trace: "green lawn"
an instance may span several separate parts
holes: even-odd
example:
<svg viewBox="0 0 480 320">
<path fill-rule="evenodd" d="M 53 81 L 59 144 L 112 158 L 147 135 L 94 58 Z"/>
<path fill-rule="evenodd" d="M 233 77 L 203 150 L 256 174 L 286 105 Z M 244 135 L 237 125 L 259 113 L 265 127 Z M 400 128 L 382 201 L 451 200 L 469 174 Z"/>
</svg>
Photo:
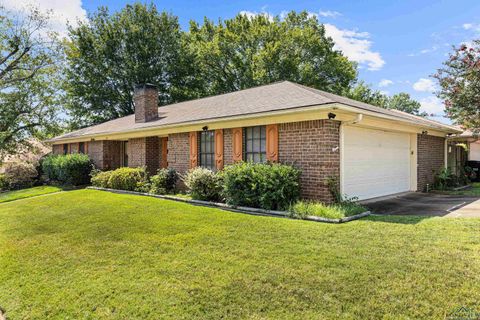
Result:
<svg viewBox="0 0 480 320">
<path fill-rule="evenodd" d="M 0 204 L 0 305 L 10 319 L 235 319 L 425 319 L 442 318 L 458 306 L 468 306 L 480 311 L 480 219 L 463 219 L 407 217 L 373 217 L 339 225 L 278 218 L 253 216 L 147 197 L 116 194 L 92 190 L 79 190 Z"/>
<path fill-rule="evenodd" d="M 62 188 L 54 186 L 39 186 L 31 188 L 0 193 L 0 203 L 5 202 L 36 196 L 50 193 L 62 191 Z"/>
<path fill-rule="evenodd" d="M 468 189 L 456 191 L 448 192 L 451 194 L 457 195 L 474 196 L 480 196 L 480 183 L 476 182 L 478 183 L 472 183 L 472 187 Z"/>
</svg>

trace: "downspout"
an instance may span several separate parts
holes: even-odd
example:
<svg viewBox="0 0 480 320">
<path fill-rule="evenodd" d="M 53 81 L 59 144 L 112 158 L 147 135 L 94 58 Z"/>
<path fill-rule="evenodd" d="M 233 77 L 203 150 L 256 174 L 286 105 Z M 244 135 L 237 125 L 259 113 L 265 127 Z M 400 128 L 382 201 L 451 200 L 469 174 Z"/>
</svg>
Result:
<svg viewBox="0 0 480 320">
<path fill-rule="evenodd" d="M 359 113 L 355 116 L 357 117 L 353 120 L 347 121 L 343 121 L 342 124 L 343 125 L 356 124 L 362 121 L 363 119 L 363 114 Z"/>
</svg>

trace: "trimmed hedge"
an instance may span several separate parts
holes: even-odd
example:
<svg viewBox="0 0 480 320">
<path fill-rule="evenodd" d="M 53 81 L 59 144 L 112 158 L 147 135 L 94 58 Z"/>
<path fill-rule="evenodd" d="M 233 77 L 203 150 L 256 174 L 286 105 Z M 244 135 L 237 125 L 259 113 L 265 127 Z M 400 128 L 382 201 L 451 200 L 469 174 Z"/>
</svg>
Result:
<svg viewBox="0 0 480 320">
<path fill-rule="evenodd" d="M 49 180 L 59 181 L 60 183 L 72 185 L 82 185 L 90 183 L 90 173 L 93 169 L 93 165 L 88 155 L 82 154 L 69 154 L 67 155 L 51 155 L 44 158 L 41 165 L 43 173 L 47 176 Z"/>
<path fill-rule="evenodd" d="M 212 201 L 219 201 L 221 198 L 221 176 L 218 174 L 208 169 L 200 167 L 196 167 L 188 171 L 184 179 L 184 182 L 187 187 L 192 198 L 197 200 Z"/>
<path fill-rule="evenodd" d="M 100 171 L 93 174 L 91 179 L 92 185 L 99 187 L 116 189 L 121 190 L 136 191 L 140 191 L 145 192 L 144 188 L 147 183 L 148 185 L 148 177 L 145 168 L 134 168 L 124 167 L 112 171 L 108 171 L 102 172 Z"/>
<path fill-rule="evenodd" d="M 168 169 L 159 169 L 156 175 L 150 177 L 150 181 L 151 187 L 150 192 L 156 194 L 163 194 L 174 193 L 179 176 L 176 170 L 170 168 Z"/>
<path fill-rule="evenodd" d="M 226 167 L 221 174 L 223 186 L 223 195 L 227 203 L 232 205 L 241 206 L 257 207 L 269 210 L 284 210 L 299 199 L 300 193 L 300 171 L 292 166 L 283 164 L 241 162 Z"/>
</svg>

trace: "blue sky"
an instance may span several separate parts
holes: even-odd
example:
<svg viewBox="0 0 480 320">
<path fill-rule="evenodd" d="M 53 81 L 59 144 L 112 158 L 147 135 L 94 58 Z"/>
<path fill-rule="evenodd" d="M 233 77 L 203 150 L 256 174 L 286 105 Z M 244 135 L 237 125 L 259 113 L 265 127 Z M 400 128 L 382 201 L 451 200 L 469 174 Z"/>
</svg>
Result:
<svg viewBox="0 0 480 320">
<path fill-rule="evenodd" d="M 306 10 L 318 16 L 319 20 L 326 25 L 327 32 L 336 42 L 338 47 L 351 59 L 359 63 L 359 78 L 370 84 L 376 89 L 392 94 L 403 91 L 409 93 L 422 103 L 422 108 L 430 113 L 441 114 L 443 109 L 441 103 L 433 94 L 437 84 L 430 76 L 441 66 L 452 46 L 480 37 L 480 1 L 313 1 L 307 0 L 281 1 L 219 1 L 209 0 L 205 1 L 177 0 L 175 1 L 153 1 L 160 10 L 165 10 L 179 16 L 182 27 L 187 28 L 189 20 L 201 21 L 204 16 L 214 19 L 232 17 L 238 13 L 280 15 L 284 12 L 292 10 Z M 9 8 L 16 8 L 26 2 L 35 3 L 42 8 L 54 10 L 56 15 L 56 28 L 61 31 L 66 20 L 72 21 L 75 17 L 84 18 L 88 12 L 93 12 L 99 6 L 107 6 L 112 10 L 118 10 L 131 1 L 95 0 L 24 0 L 0 0 Z M 440 117 L 434 118 L 448 123 L 448 120 Z"/>
</svg>

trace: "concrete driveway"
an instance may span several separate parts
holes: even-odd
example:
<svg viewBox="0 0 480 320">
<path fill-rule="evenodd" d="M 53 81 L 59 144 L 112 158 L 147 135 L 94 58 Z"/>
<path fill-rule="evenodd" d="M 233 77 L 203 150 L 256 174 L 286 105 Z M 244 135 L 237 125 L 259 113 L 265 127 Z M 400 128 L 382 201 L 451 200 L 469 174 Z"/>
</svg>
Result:
<svg viewBox="0 0 480 320">
<path fill-rule="evenodd" d="M 401 215 L 412 215 L 431 216 L 454 217 L 480 217 L 480 198 L 476 197 L 457 196 L 437 194 L 431 194 L 412 192 L 389 198 L 370 201 L 364 203 L 374 214 Z"/>
</svg>

